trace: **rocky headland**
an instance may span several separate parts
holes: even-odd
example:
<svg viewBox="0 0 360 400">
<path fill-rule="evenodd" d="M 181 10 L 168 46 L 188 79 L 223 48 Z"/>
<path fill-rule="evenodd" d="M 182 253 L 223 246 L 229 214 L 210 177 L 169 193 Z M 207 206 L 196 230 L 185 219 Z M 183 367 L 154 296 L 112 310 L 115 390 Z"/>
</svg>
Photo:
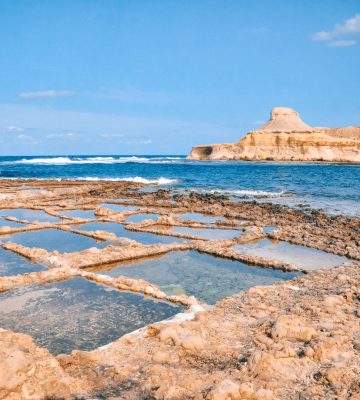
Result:
<svg viewBox="0 0 360 400">
<path fill-rule="evenodd" d="M 258 129 L 250 132 L 238 142 L 230 143 L 195 146 L 187 158 L 197 160 L 257 160 L 280 161 L 299 161 L 332 162 L 360 163 L 360 127 L 353 126 L 341 128 L 315 128 L 303 122 L 297 112 L 289 108 L 281 107 L 272 108 L 269 121 Z"/>
</svg>

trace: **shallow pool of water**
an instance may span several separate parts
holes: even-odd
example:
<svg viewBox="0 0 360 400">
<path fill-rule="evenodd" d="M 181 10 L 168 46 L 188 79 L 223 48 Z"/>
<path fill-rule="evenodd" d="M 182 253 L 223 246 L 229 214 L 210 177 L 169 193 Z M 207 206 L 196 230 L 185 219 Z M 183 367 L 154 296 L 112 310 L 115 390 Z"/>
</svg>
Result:
<svg viewBox="0 0 360 400">
<path fill-rule="evenodd" d="M 21 233 L 17 233 L 7 237 L 4 241 L 11 241 L 27 247 L 39 247 L 51 252 L 57 250 L 62 253 L 67 252 L 77 252 L 92 247 L 103 248 L 113 243 L 108 242 L 98 241 L 86 236 L 56 229 L 43 229 L 43 230 L 23 232 Z"/>
<path fill-rule="evenodd" d="M 210 216 L 199 213 L 193 212 L 189 213 L 181 214 L 179 216 L 184 220 L 190 220 L 198 222 L 207 223 L 214 223 L 217 221 L 223 221 L 224 219 L 224 217 Z"/>
<path fill-rule="evenodd" d="M 124 205 L 107 203 L 102 203 L 104 204 L 100 204 L 99 207 L 109 209 L 113 211 L 120 212 L 133 211 L 137 209 L 137 207 L 128 205 Z"/>
<path fill-rule="evenodd" d="M 347 260 L 347 258 L 304 246 L 293 245 L 284 241 L 275 241 L 267 239 L 262 239 L 254 243 L 238 245 L 233 248 L 236 250 L 243 253 L 267 258 L 275 260 L 294 264 L 300 267 L 308 270 L 312 270 L 320 268 L 330 268 L 341 264 Z"/>
<path fill-rule="evenodd" d="M 291 279 L 299 274 L 294 272 L 288 273 L 282 271 L 250 266 L 240 262 L 212 256 L 194 251 L 177 251 L 155 258 L 148 258 L 129 263 L 125 263 L 97 268 L 102 273 L 113 277 L 124 276 L 139 279 L 144 279 L 159 286 L 164 291 L 169 294 L 183 294 L 192 295 L 209 304 L 213 304 L 220 299 L 258 285 L 269 285 L 275 281 Z"/>
<path fill-rule="evenodd" d="M 184 307 L 157 301 L 138 294 L 123 292 L 79 278 L 38 287 L 28 287 L 0 295 L 0 327 L 31 335 L 35 340 L 38 346 L 47 348 L 55 355 L 62 353 L 70 353 L 73 349 L 90 350 L 113 341 L 125 334 L 151 323 L 168 318 L 181 311 Z"/>
<path fill-rule="evenodd" d="M 31 263 L 31 261 L 18 255 L 15 253 L 4 249 L 0 246 L 0 276 L 8 276 L 33 272 L 41 271 L 46 269 L 43 265 Z M 1 321 L 0 326 L 1 328 Z"/>
<path fill-rule="evenodd" d="M 27 226 L 25 225 L 17 222 L 6 220 L 5 218 L 1 217 L 0 218 L 0 228 L 4 226 L 12 227 L 17 228 L 21 228 Z"/>
<path fill-rule="evenodd" d="M 184 227 L 172 227 L 171 232 L 194 236 L 201 238 L 208 239 L 232 239 L 242 234 L 242 230 L 210 229 L 203 229 Z"/>
<path fill-rule="evenodd" d="M 158 235 L 150 233 L 142 232 L 138 232 L 127 230 L 122 224 L 118 223 L 95 222 L 76 226 L 73 226 L 74 229 L 90 231 L 95 231 L 100 230 L 109 232 L 113 233 L 119 237 L 125 237 L 138 242 L 146 245 L 150 245 L 160 243 L 165 244 L 177 242 L 182 242 L 186 240 L 184 239 L 168 236 Z"/>
<path fill-rule="evenodd" d="M 43 189 L 39 189 L 27 188 L 28 187 L 24 188 L 26 190 L 32 193 L 46 192 L 47 191 Z"/>
<path fill-rule="evenodd" d="M 32 222 L 38 221 L 39 222 L 56 222 L 61 221 L 59 218 L 52 216 L 41 210 L 18 209 L 0 209 L 0 215 L 3 216 L 11 216 L 15 217 L 20 220 L 26 220 Z"/>
<path fill-rule="evenodd" d="M 264 233 L 267 233 L 265 234 L 270 233 L 275 231 L 279 228 L 276 226 L 267 226 L 263 228 Z"/>
<path fill-rule="evenodd" d="M 66 217 L 75 218 L 94 219 L 95 217 L 95 212 L 92 210 L 72 210 L 68 211 L 59 211 L 59 214 L 66 216 Z"/>
<path fill-rule="evenodd" d="M 139 213 L 126 218 L 126 222 L 137 223 L 141 222 L 145 220 L 155 220 L 160 216 L 159 214 L 155 214 Z"/>
</svg>

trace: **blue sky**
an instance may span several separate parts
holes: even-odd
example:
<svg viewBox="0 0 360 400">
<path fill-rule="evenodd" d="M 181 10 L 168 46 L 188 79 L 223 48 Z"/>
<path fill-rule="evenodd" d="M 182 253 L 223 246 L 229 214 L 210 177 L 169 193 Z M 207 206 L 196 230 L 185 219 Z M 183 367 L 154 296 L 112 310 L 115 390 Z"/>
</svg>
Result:
<svg viewBox="0 0 360 400">
<path fill-rule="evenodd" d="M 266 120 L 272 106 L 287 106 L 296 109 L 307 123 L 318 126 L 360 125 L 360 2 L 356 0 L 252 0 L 203 0 L 136 0 L 132 1 L 110 0 L 0 0 L 0 155 L 83 154 L 187 154 L 192 145 L 236 141 L 248 131 L 256 128 Z"/>
</svg>

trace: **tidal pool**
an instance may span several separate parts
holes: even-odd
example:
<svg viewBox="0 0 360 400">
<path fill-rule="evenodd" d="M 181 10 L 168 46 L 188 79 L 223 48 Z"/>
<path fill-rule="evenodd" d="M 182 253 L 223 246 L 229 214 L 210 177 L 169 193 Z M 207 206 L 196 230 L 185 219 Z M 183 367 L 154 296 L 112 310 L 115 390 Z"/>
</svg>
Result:
<svg viewBox="0 0 360 400">
<path fill-rule="evenodd" d="M 59 282 L 45 286 L 29 287 L 0 294 L 0 327 L 31 335 L 35 340 L 38 346 L 47 348 L 53 354 L 69 353 L 75 349 L 88 351 L 111 342 L 125 334 L 151 323 L 166 319 L 184 310 L 184 307 L 154 300 L 141 295 L 127 292 L 121 292 L 112 288 L 94 283 L 82 278 L 76 278 L 69 281 Z"/>
<path fill-rule="evenodd" d="M 100 207 L 109 209 L 113 211 L 118 212 L 133 211 L 137 209 L 137 207 L 129 205 L 122 205 L 118 204 L 104 203 L 105 204 L 100 204 Z"/>
<path fill-rule="evenodd" d="M 26 226 L 26 225 L 13 221 L 6 220 L 5 218 L 1 217 L 0 218 L 0 228 L 4 226 L 12 227 L 17 228 L 21 228 Z"/>
<path fill-rule="evenodd" d="M 284 241 L 276 241 L 268 239 L 262 239 L 254 243 L 244 244 L 235 246 L 234 249 L 242 253 L 263 257 L 283 262 L 291 263 L 307 270 L 313 270 L 321 268 L 330 268 L 341 264 L 348 259 L 345 257 L 332 254 L 319 250 L 303 246 L 300 246 L 288 243 Z"/>
<path fill-rule="evenodd" d="M 93 219 L 95 218 L 95 214 L 94 210 L 77 210 L 61 211 L 60 209 L 59 214 L 63 215 L 67 217 L 74 218 Z"/>
<path fill-rule="evenodd" d="M 210 239 L 232 239 L 242 234 L 242 230 L 222 229 L 203 229 L 184 227 L 176 227 L 171 228 L 171 232 L 187 235 L 195 236 L 199 238 Z"/>
<path fill-rule="evenodd" d="M 199 213 L 193 212 L 189 213 L 181 214 L 179 216 L 184 220 L 192 220 L 197 222 L 208 223 L 214 223 L 217 221 L 222 221 L 225 219 L 224 217 L 210 216 Z"/>
<path fill-rule="evenodd" d="M 92 223 L 88 223 L 78 226 L 73 226 L 74 229 L 89 231 L 95 231 L 100 230 L 109 232 L 113 233 L 119 237 L 125 237 L 132 240 L 136 240 L 138 242 L 146 245 L 150 245 L 160 243 L 165 244 L 177 242 L 184 242 L 185 239 L 178 238 L 170 236 L 166 236 L 143 232 L 126 230 L 124 226 L 119 223 L 115 223 L 96 222 Z"/>
<path fill-rule="evenodd" d="M 276 226 L 267 226 L 263 228 L 264 233 L 270 233 L 278 229 L 278 227 Z"/>
<path fill-rule="evenodd" d="M 139 279 L 144 279 L 159 286 L 165 292 L 169 294 L 180 294 L 185 293 L 189 296 L 193 295 L 197 298 L 209 304 L 213 304 L 217 301 L 235 293 L 246 290 L 253 286 L 260 285 L 269 285 L 276 281 L 291 279 L 299 274 L 295 272 L 286 272 L 247 265 L 241 262 L 213 256 L 195 251 L 175 251 L 160 257 L 142 259 L 135 262 L 123 263 L 110 266 L 97 267 L 97 270 L 104 274 L 114 277 L 123 276 Z"/>
<path fill-rule="evenodd" d="M 20 220 L 26 220 L 32 222 L 56 222 L 61 221 L 59 218 L 52 216 L 48 214 L 42 210 L 18 209 L 0 209 L 0 216 L 11 216 L 15 217 Z"/>
<path fill-rule="evenodd" d="M 139 213 L 126 218 L 126 222 L 137 223 L 141 222 L 145 220 L 155 220 L 160 216 L 159 214 L 155 214 Z"/>
<path fill-rule="evenodd" d="M 1 247 L 0 248 L 0 276 L 9 276 L 28 273 L 33 272 L 41 271 L 46 269 L 43 265 L 31 263 L 31 261 Z"/>
<path fill-rule="evenodd" d="M 92 247 L 103 248 L 112 243 L 109 242 L 97 241 L 87 236 L 82 235 L 55 229 L 42 229 L 44 230 L 31 231 L 14 234 L 5 238 L 6 241 L 11 241 L 27 247 L 39 247 L 51 252 L 57 250 L 62 253 L 67 252 L 75 252 L 87 249 Z"/>
</svg>

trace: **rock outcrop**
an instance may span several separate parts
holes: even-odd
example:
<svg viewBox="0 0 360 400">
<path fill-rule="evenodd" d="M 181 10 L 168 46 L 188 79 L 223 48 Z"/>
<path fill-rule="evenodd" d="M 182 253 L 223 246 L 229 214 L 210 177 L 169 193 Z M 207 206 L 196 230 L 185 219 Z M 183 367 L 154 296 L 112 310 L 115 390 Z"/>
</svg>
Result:
<svg viewBox="0 0 360 400">
<path fill-rule="evenodd" d="M 216 144 L 201 146 L 194 146 L 188 158 L 200 160 L 253 160 L 286 161 L 314 161 L 337 162 L 360 163 L 360 127 L 332 128 L 314 128 L 303 122 L 297 112 L 289 108 L 279 107 L 272 109 L 269 121 L 258 129 L 250 132 L 238 142 L 234 143 Z"/>
</svg>

